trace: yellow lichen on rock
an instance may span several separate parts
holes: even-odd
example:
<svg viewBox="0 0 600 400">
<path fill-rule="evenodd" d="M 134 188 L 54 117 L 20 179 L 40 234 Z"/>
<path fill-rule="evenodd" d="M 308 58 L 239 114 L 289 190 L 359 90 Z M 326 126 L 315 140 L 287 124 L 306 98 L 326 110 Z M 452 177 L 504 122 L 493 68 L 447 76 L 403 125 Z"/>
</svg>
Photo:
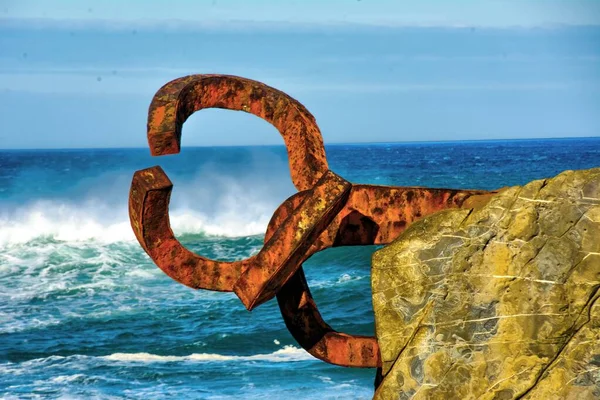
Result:
<svg viewBox="0 0 600 400">
<path fill-rule="evenodd" d="M 532 182 L 522 187 L 507 188 L 487 202 L 472 202 L 473 209 L 446 210 L 416 222 L 393 243 L 373 255 L 372 286 L 377 335 L 383 360 L 383 379 L 375 394 L 376 399 L 591 399 L 600 398 L 600 299 L 600 205 L 600 168 L 584 171 L 566 171 L 554 178 Z"/>
</svg>

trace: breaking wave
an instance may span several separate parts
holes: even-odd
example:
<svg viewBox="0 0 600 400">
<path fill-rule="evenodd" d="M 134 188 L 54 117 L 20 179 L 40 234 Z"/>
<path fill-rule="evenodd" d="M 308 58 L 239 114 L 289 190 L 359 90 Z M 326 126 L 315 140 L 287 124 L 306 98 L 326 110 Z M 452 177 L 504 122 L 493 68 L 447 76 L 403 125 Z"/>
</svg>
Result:
<svg viewBox="0 0 600 400">
<path fill-rule="evenodd" d="M 111 243 L 135 240 L 130 224 L 127 207 L 128 201 L 129 181 L 120 175 L 111 178 L 116 182 L 105 190 L 100 189 L 108 178 L 104 177 L 94 180 L 100 182 L 91 189 L 63 194 L 59 197 L 39 198 L 35 200 L 19 199 L 6 199 L 0 203 L 0 247 L 21 243 L 26 243 L 38 238 L 45 238 L 63 242 L 97 241 L 103 243 Z M 240 237 L 263 234 L 274 211 L 281 202 L 294 192 L 293 186 L 285 176 L 273 180 L 257 179 L 250 177 L 235 178 L 216 174 L 201 174 L 177 183 L 172 193 L 169 216 L 175 235 L 198 234 L 207 236 Z"/>
<path fill-rule="evenodd" d="M 0 215 L 0 224 L 3 228 L 0 232 L 0 246 L 29 242 L 37 238 L 46 238 L 64 242 L 97 241 L 103 243 L 110 243 L 135 240 L 128 217 L 125 212 L 109 214 L 106 206 L 96 207 L 92 205 L 78 206 L 47 201 L 40 201 L 30 206 L 15 210 L 9 214 Z M 170 212 L 171 226 L 176 235 L 193 234 L 203 234 L 208 236 L 239 237 L 263 234 L 275 207 L 271 208 L 269 215 L 268 207 L 255 206 L 249 209 L 240 205 L 233 204 L 212 215 L 190 209 L 183 208 L 175 209 Z"/>
<path fill-rule="evenodd" d="M 312 360 L 316 359 L 303 349 L 288 345 L 272 353 L 251 355 L 247 356 L 225 355 L 205 353 L 198 353 L 185 356 L 170 356 L 158 355 L 147 353 L 115 353 L 102 358 L 112 361 L 131 362 L 180 362 L 185 361 L 208 362 L 231 361 L 257 361 L 280 362 L 290 362 Z"/>
<path fill-rule="evenodd" d="M 78 355 L 62 356 L 54 355 L 42 358 L 38 358 L 25 361 L 18 363 L 6 363 L 0 364 L 0 372 L 5 373 L 17 373 L 20 368 L 30 368 L 47 367 L 53 364 L 71 362 L 87 363 L 92 362 L 106 364 L 106 362 L 146 363 L 161 362 L 213 362 L 246 361 L 286 362 L 309 361 L 316 361 L 316 359 L 303 349 L 291 345 L 287 345 L 271 353 L 248 355 L 226 355 L 207 353 L 196 353 L 185 356 L 179 356 L 159 355 L 148 353 L 115 353 L 105 356 L 90 356 Z"/>
</svg>

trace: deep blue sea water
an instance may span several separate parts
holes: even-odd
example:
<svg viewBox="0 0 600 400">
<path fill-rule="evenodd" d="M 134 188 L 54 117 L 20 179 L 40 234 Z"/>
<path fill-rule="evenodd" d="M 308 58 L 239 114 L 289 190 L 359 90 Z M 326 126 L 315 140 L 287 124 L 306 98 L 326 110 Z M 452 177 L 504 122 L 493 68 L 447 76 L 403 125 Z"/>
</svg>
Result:
<svg viewBox="0 0 600 400">
<path fill-rule="evenodd" d="M 191 290 L 171 280 L 153 264 L 135 240 L 127 217 L 127 197 L 133 171 L 160 164 L 174 183 L 170 212 L 173 229 L 184 244 L 204 256 L 225 260 L 243 259 L 260 249 L 267 222 L 278 205 L 293 193 L 284 147 L 219 147 L 211 148 L 184 148 L 179 155 L 151 158 L 147 149 L 0 151 L 0 398 L 190 398 L 213 399 L 238 398 L 295 398 L 300 399 L 371 398 L 375 371 L 335 367 L 312 358 L 299 348 L 285 328 L 274 300 L 248 313 L 233 294 Z M 600 166 L 600 137 L 587 139 L 338 145 L 326 147 L 331 169 L 355 183 L 493 189 L 553 176 L 566 169 L 583 169 Z M 370 258 L 374 247 L 344 247 L 318 253 L 305 264 L 308 281 L 324 318 L 336 329 L 357 334 L 373 334 L 373 318 L 370 297 Z"/>
</svg>

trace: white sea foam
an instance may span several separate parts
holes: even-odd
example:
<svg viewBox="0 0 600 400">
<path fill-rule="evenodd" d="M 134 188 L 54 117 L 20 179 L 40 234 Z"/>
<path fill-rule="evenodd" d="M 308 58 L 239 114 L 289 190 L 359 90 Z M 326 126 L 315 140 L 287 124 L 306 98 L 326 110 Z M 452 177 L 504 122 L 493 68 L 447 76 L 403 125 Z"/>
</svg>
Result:
<svg viewBox="0 0 600 400">
<path fill-rule="evenodd" d="M 67 242 L 96 241 L 104 243 L 110 243 L 135 240 L 128 217 L 124 212 L 108 214 L 99 211 L 90 206 L 78 206 L 47 201 L 41 201 L 24 208 L 20 208 L 10 215 L 0 215 L 0 246 L 4 247 L 11 244 L 26 243 L 37 238 L 51 238 L 55 240 Z M 202 233 L 213 236 L 237 237 L 264 234 L 271 215 L 266 210 L 243 210 L 234 208 L 225 208 L 212 215 L 186 208 L 170 211 L 170 220 L 172 228 L 176 235 Z M 275 208 L 270 209 L 271 214 Z"/>
<path fill-rule="evenodd" d="M 148 281 L 165 278 L 163 273 L 144 255 L 133 235 L 126 209 L 126 198 L 118 202 L 109 199 L 110 193 L 105 203 L 98 202 L 98 195 L 79 203 L 45 200 L 19 206 L 8 211 L 0 206 L 0 284 L 4 287 L 0 294 L 0 312 L 1 332 L 17 332 L 57 324 L 65 320 L 66 316 L 63 309 L 52 318 L 43 319 L 17 314 L 17 305 L 26 303 L 32 299 L 44 300 L 50 296 L 85 299 L 114 292 L 121 292 L 126 286 L 131 296 L 146 296 L 138 288 Z M 221 205 L 210 208 L 211 203 L 193 190 L 193 184 L 183 196 L 184 201 L 172 199 L 171 223 L 176 235 L 205 233 L 203 234 L 237 237 L 263 233 L 268 222 L 267 208 L 271 214 L 275 208 L 268 194 L 262 201 L 259 194 L 253 193 L 255 206 L 246 206 L 237 200 L 242 189 L 234 184 L 229 184 L 230 190 L 223 190 L 217 200 Z M 244 259 L 257 252 L 261 240 L 249 239 L 246 245 L 233 246 L 223 245 L 221 238 L 209 239 L 201 243 L 213 257 L 219 259 Z M 193 196 L 204 204 L 196 209 L 188 198 Z M 110 202 L 123 204 L 124 209 L 109 206 Z"/>
<path fill-rule="evenodd" d="M 259 354 L 246 356 L 226 355 L 203 353 L 197 353 L 186 356 L 164 356 L 147 353 L 115 353 L 102 358 L 112 361 L 129 362 L 181 362 L 185 361 L 206 362 L 239 361 L 257 361 L 280 362 L 290 362 L 310 360 L 315 360 L 312 356 L 303 349 L 292 346 L 284 346 L 283 348 L 272 353 L 266 354 Z"/>
<path fill-rule="evenodd" d="M 308 280 L 311 288 L 317 289 L 318 288 L 323 288 L 338 287 L 341 285 L 362 280 L 366 278 L 370 279 L 369 275 L 353 276 L 347 273 L 343 273 L 338 277 L 337 281 L 330 279 L 312 279 L 310 275 L 308 275 Z"/>
<path fill-rule="evenodd" d="M 86 379 L 86 375 L 82 374 L 76 374 L 72 375 L 60 375 L 55 377 L 49 378 L 48 383 L 62 384 L 75 382 L 78 381 L 82 381 Z M 36 381 L 39 382 L 41 381 Z"/>
<path fill-rule="evenodd" d="M 176 235 L 203 233 L 210 236 L 240 237 L 263 234 L 276 207 L 286 198 L 295 192 L 285 167 L 279 159 L 256 160 L 250 168 L 239 176 L 233 176 L 221 173 L 216 167 L 207 165 L 194 176 L 185 180 L 173 179 L 175 185 L 171 198 L 169 215 L 172 228 Z M 13 244 L 26 243 L 43 236 L 64 242 L 95 241 L 105 243 L 111 243 L 135 240 L 130 224 L 127 207 L 131 175 L 112 171 L 105 176 L 95 177 L 80 183 L 81 189 L 68 197 L 48 199 L 39 198 L 22 204 L 0 204 L 0 248 Z"/>
<path fill-rule="evenodd" d="M 39 329 L 50 326 L 59 324 L 61 321 L 53 317 L 48 317 L 43 320 L 35 318 L 27 318 L 27 316 L 22 314 L 10 315 L 7 316 L 7 313 L 0 312 L 0 334 L 12 333 L 34 329 Z"/>
<path fill-rule="evenodd" d="M 103 363 L 122 362 L 135 362 L 139 363 L 162 362 L 211 362 L 244 361 L 287 362 L 292 362 L 312 360 L 317 360 L 303 349 L 294 346 L 288 345 L 272 353 L 249 355 L 244 356 L 232 355 L 226 355 L 206 353 L 196 353 L 185 356 L 166 356 L 147 353 L 116 353 L 105 356 L 101 356 L 97 357 L 80 355 L 60 356 L 53 355 L 48 357 L 28 360 L 20 363 L 4 363 L 0 364 L 0 373 L 15 374 L 21 374 L 34 368 L 50 368 L 54 366 L 60 367 L 66 361 L 87 364 L 91 362 L 96 363 L 101 360 Z"/>
<path fill-rule="evenodd" d="M 163 272 L 160 269 L 156 268 L 151 269 L 153 270 L 135 269 L 130 271 L 126 273 L 126 275 L 132 277 L 145 279 L 149 279 L 154 278 L 158 276 L 162 276 Z"/>
</svg>

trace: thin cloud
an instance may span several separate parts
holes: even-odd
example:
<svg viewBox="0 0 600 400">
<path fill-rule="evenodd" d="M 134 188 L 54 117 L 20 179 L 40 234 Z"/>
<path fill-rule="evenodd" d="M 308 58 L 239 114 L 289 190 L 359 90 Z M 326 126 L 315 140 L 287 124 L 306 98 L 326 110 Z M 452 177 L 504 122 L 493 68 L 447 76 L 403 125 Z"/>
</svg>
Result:
<svg viewBox="0 0 600 400">
<path fill-rule="evenodd" d="M 567 82 L 509 82 L 501 84 L 493 83 L 464 84 L 458 83 L 449 84 L 441 83 L 411 83 L 393 84 L 340 82 L 336 83 L 317 83 L 287 78 L 277 78 L 262 76 L 252 77 L 291 94 L 296 93 L 385 93 L 408 92 L 444 92 L 477 91 L 503 92 L 532 91 L 599 90 L 600 84 L 596 82 L 577 81 Z M 114 94 L 147 96 L 154 94 L 165 82 L 182 76 L 174 73 L 149 77 L 127 77 L 110 75 L 80 74 L 60 75 L 45 73 L 35 74 L 13 73 L 0 73 L 0 90 L 15 92 L 54 94 L 66 94 L 107 95 Z"/>
<path fill-rule="evenodd" d="M 287 31 L 310 31 L 324 29 L 330 30 L 383 29 L 471 29 L 504 30 L 555 29 L 600 27 L 600 22 L 596 24 L 582 23 L 554 23 L 550 22 L 531 25 L 527 24 L 504 24 L 492 25 L 443 21 L 404 21 L 391 19 L 371 20 L 326 20 L 304 21 L 289 21 L 267 20 L 259 21 L 228 19 L 220 20 L 149 19 L 136 19 L 48 18 L 0 18 L 0 27 L 16 29 L 28 29 L 93 30 L 122 32 L 151 31 L 159 30 L 165 32 L 228 31 L 241 32 L 247 31 L 258 32 Z"/>
<path fill-rule="evenodd" d="M 373 93 L 394 92 L 444 92 L 467 91 L 550 91 L 579 89 L 592 90 L 596 90 L 600 89 L 600 84 L 596 83 L 578 82 L 551 82 L 529 83 L 512 82 L 501 84 L 492 83 L 474 84 L 349 84 L 334 84 L 312 85 L 296 85 L 293 90 L 298 91 L 323 92 Z"/>
</svg>

